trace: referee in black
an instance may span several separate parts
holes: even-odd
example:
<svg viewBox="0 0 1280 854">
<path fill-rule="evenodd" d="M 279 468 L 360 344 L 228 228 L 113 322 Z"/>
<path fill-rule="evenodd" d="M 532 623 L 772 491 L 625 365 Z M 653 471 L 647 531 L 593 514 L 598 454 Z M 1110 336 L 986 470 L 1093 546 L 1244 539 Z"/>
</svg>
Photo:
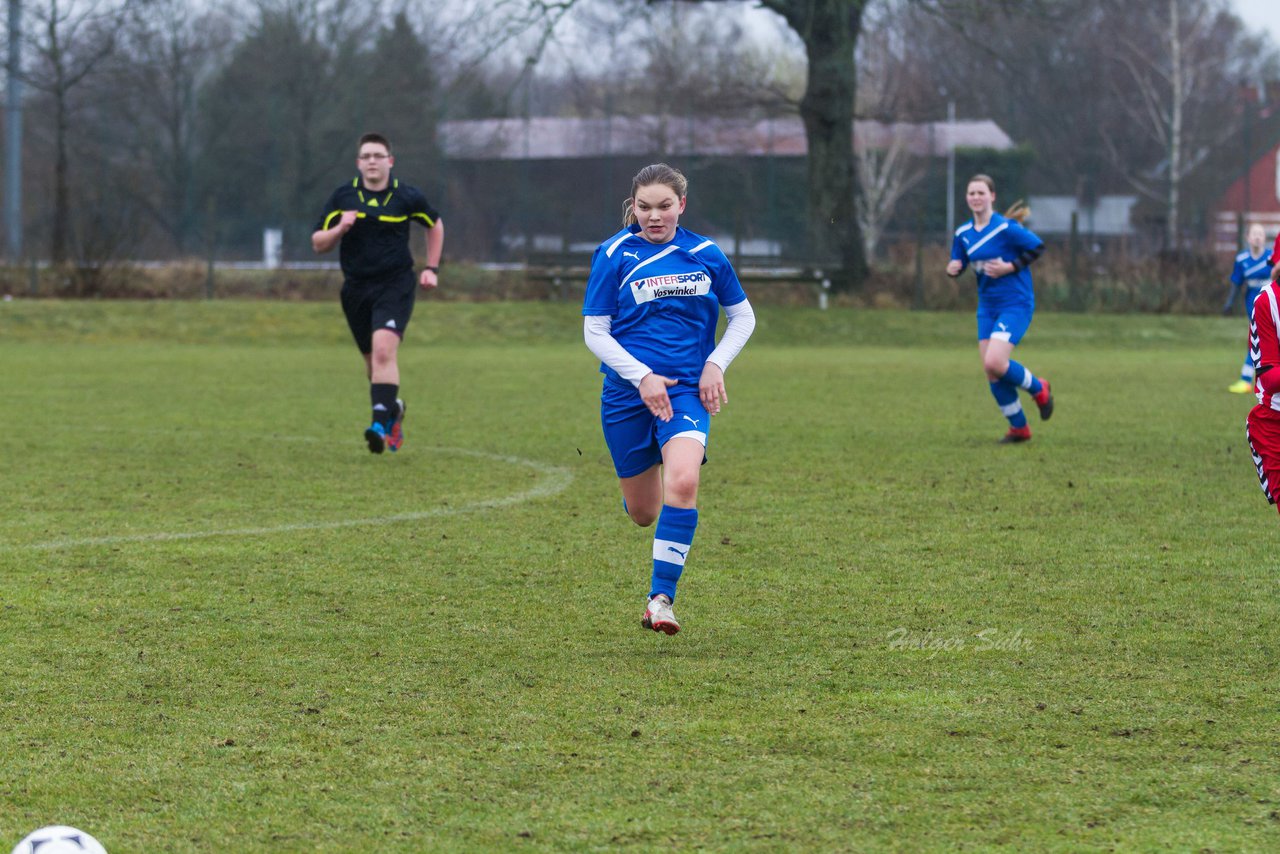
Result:
<svg viewBox="0 0 1280 854">
<path fill-rule="evenodd" d="M 337 244 L 344 278 L 340 302 L 355 341 L 365 359 L 370 386 L 373 422 L 364 433 L 370 452 L 397 451 L 403 442 L 404 402 L 398 398 L 400 380 L 397 359 L 398 348 L 413 311 L 416 294 L 414 264 L 409 245 L 410 223 L 416 221 L 427 228 L 427 263 L 416 282 L 425 290 L 436 288 L 444 238 L 443 222 L 420 190 L 390 177 L 394 162 L 390 142 L 381 134 L 366 133 L 359 139 L 356 178 L 333 191 L 311 238 L 316 253 L 327 253 Z"/>
</svg>

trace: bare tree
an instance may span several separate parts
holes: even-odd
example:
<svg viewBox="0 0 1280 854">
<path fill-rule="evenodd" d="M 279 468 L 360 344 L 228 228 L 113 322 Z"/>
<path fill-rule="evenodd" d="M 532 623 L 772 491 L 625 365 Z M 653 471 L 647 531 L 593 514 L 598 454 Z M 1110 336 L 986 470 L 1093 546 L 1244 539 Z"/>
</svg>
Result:
<svg viewBox="0 0 1280 854">
<path fill-rule="evenodd" d="M 188 249 L 202 208 L 197 198 L 199 92 L 214 76 L 231 45 L 233 32 L 228 9 L 213 3 L 193 11 L 185 0 L 150 0 L 130 17 L 121 32 L 122 48 L 117 78 L 113 82 L 126 97 L 120 98 L 114 169 L 133 176 L 126 185 L 128 194 L 166 234 L 180 253 Z"/>
<path fill-rule="evenodd" d="M 822 264 L 834 260 L 839 267 L 833 274 L 833 286 L 843 291 L 858 287 L 868 274 L 865 249 L 854 201 L 860 196 L 858 172 L 855 166 L 853 136 L 858 77 L 856 55 L 865 15 L 873 0 L 757 0 L 757 5 L 777 14 L 802 41 L 807 61 L 807 78 L 798 109 L 805 128 L 807 147 L 807 216 L 810 256 Z M 921 0 L 952 14 L 989 5 L 1002 8 L 1013 0 Z M 735 3 L 743 0 L 686 0 L 691 3 Z M 565 0 L 556 7 L 571 5 L 574 0 Z M 668 2 L 664 0 L 644 0 L 648 3 Z M 534 2 L 530 8 L 546 5 Z"/>
<path fill-rule="evenodd" d="M 882 149 L 865 148 L 858 153 L 856 160 L 861 191 L 856 208 L 867 258 L 873 258 L 884 229 L 901 198 L 924 178 L 927 168 L 908 150 L 906 133 L 892 133 L 890 144 Z"/>
<path fill-rule="evenodd" d="M 815 259 L 837 256 L 841 267 L 832 280 L 835 288 L 848 291 L 859 286 L 867 274 L 865 250 L 853 202 L 859 196 L 858 177 L 853 160 L 853 121 L 857 90 L 856 49 L 868 0 L 761 0 L 761 5 L 779 14 L 803 41 L 808 61 L 807 84 L 798 109 L 805 127 L 808 152 L 808 218 L 812 253 Z"/>
<path fill-rule="evenodd" d="M 896 0 L 911 32 L 914 51 L 931 59 L 914 69 L 925 76 L 916 91 L 933 94 L 932 115 L 938 115 L 944 98 L 954 99 L 962 113 L 996 119 L 1011 136 L 1036 154 L 1028 176 L 1042 192 L 1073 193 L 1087 205 L 1103 192 L 1133 189 L 1163 210 L 1164 242 L 1174 245 L 1190 201 L 1187 195 L 1201 183 L 1189 178 L 1211 152 L 1238 148 L 1226 139 L 1240 128 L 1240 81 L 1263 79 L 1276 67 L 1275 50 L 1247 32 L 1240 21 L 1216 0 L 1179 0 L 1175 8 L 1168 0 L 1052 0 L 1005 5 L 998 16 L 967 15 L 965 0 Z"/>
<path fill-rule="evenodd" d="M 912 42 L 909 17 L 899 14 L 900 7 L 882 6 L 873 11 L 874 19 L 869 21 L 868 33 L 860 42 L 858 61 L 862 69 L 859 81 L 857 116 L 882 122 L 888 129 L 888 144 L 876 148 L 864 142 L 855 153 L 860 193 L 854 202 L 867 258 L 873 258 L 884 229 L 902 197 L 925 177 L 926 165 L 908 149 L 910 127 L 900 121 L 920 113 L 912 104 L 919 96 L 920 81 L 913 75 L 919 64 Z"/>
<path fill-rule="evenodd" d="M 423 176 L 413 182 L 421 187 L 428 170 L 434 171 L 439 158 L 436 130 L 439 106 L 435 69 L 436 51 L 432 49 L 430 41 L 422 38 L 414 30 L 405 11 L 394 15 L 390 24 L 379 30 L 371 52 L 379 61 L 368 66 L 366 87 L 367 91 L 379 91 L 381 95 L 365 106 L 365 123 L 370 128 L 376 128 L 394 142 L 398 162 L 413 170 L 411 174 Z"/>
<path fill-rule="evenodd" d="M 1123 106 L 1129 121 L 1125 127 L 1103 127 L 1099 129 L 1112 161 L 1134 188 L 1148 197 L 1162 201 L 1165 211 L 1165 243 L 1170 249 L 1179 246 L 1183 182 L 1214 146 L 1234 130 L 1234 123 L 1225 120 L 1223 110 L 1232 108 L 1238 76 L 1225 74 L 1224 45 L 1236 20 L 1207 0 L 1164 0 L 1158 3 L 1122 5 L 1129 26 L 1112 30 L 1111 57 L 1116 73 L 1107 76 L 1112 94 Z M 1136 129 L 1164 155 L 1157 167 L 1137 168 L 1125 161 L 1120 137 Z"/>
<path fill-rule="evenodd" d="M 853 122 L 857 83 L 856 50 L 864 12 L 870 0 L 757 0 L 758 5 L 775 13 L 801 38 L 808 61 L 806 85 L 798 107 L 807 135 L 809 256 L 821 263 L 836 262 L 832 284 L 844 291 L 860 285 L 868 271 L 854 204 L 858 186 L 853 154 Z M 527 11 L 513 20 L 546 35 L 536 42 L 544 47 L 556 23 L 575 5 L 575 0 L 499 0 L 499 5 L 515 5 Z M 685 0 L 690 3 L 741 3 L 745 0 Z M 651 4 L 670 0 L 643 0 Z"/>
<path fill-rule="evenodd" d="M 49 99 L 52 120 L 53 174 L 53 206 L 49 257 L 55 264 L 67 260 L 70 230 L 70 169 L 69 150 L 73 119 L 78 105 L 74 97 L 78 89 L 100 71 L 117 47 L 119 26 L 139 0 L 45 0 L 28 6 L 32 22 L 26 29 L 28 46 L 35 59 L 25 77 L 26 83 Z"/>
<path fill-rule="evenodd" d="M 207 194 L 223 213 L 222 226 L 236 241 L 246 241 L 265 224 L 282 224 L 294 242 L 300 242 L 335 175 L 347 163 L 371 106 L 383 96 L 379 81 L 363 73 L 382 18 L 380 3 L 349 0 L 258 0 L 257 15 L 219 73 L 203 91 L 201 144 Z"/>
<path fill-rule="evenodd" d="M 857 51 L 866 13 L 874 0 L 758 0 L 758 5 L 779 15 L 803 42 L 807 61 L 807 82 L 798 108 L 806 131 L 808 181 L 808 222 L 811 230 L 810 249 L 815 259 L 838 257 L 840 267 L 833 277 L 833 287 L 844 290 L 857 288 L 867 275 L 867 261 L 855 204 L 861 193 L 854 154 L 853 125 L 858 89 Z M 990 8 L 1000 10 L 1014 4 L 1013 0 L 913 0 L 949 15 L 970 14 Z M 689 0 L 693 2 L 733 2 L 737 0 Z"/>
<path fill-rule="evenodd" d="M 444 48 L 441 52 L 454 54 L 451 85 L 463 85 L 483 66 L 492 62 L 495 56 L 506 54 L 519 57 L 517 64 L 523 71 L 536 65 L 553 38 L 558 25 L 578 4 L 578 0 L 491 0 L 487 3 L 466 3 L 464 15 L 451 19 L 446 17 L 432 23 Z M 520 85 L 517 78 L 511 86 Z"/>
<path fill-rule="evenodd" d="M 973 17 L 957 4 L 936 0 L 937 5 L 918 4 L 903 10 L 904 26 L 911 28 L 913 53 L 930 57 L 929 63 L 916 63 L 913 70 L 922 77 L 916 89 L 924 97 L 918 108 L 937 118 L 948 99 L 967 115 L 994 118 L 1013 138 L 1031 146 L 1037 154 L 1035 172 L 1049 184 L 1090 196 L 1093 186 L 1111 184 L 1114 175 L 1096 129 L 1117 122 L 1115 105 L 1103 85 L 1081 97 L 1081 80 L 1098 79 L 1106 63 L 1101 43 L 1107 36 L 1111 24 L 1100 0 L 1065 3 L 1056 0 L 1008 6 L 997 16 Z"/>
</svg>

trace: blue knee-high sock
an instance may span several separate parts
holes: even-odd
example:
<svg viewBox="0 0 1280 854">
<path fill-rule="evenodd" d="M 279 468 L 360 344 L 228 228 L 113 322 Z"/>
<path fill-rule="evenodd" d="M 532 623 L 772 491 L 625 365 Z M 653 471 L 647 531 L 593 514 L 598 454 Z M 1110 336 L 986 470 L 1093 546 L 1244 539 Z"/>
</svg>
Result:
<svg viewBox="0 0 1280 854">
<path fill-rule="evenodd" d="M 1041 380 L 1034 375 L 1018 362 L 1010 360 L 1008 369 L 1001 379 L 1001 381 L 1026 389 L 1033 395 L 1039 394 L 1043 386 Z"/>
<path fill-rule="evenodd" d="M 991 381 L 990 389 L 998 404 L 1002 413 L 1008 420 L 1011 426 L 1015 428 L 1023 428 L 1027 426 L 1027 421 L 1020 402 L 1016 386 L 1004 381 Z"/>
<path fill-rule="evenodd" d="M 653 544 L 653 570 L 650 597 L 664 593 L 674 602 L 678 582 L 694 537 L 698 521 L 698 512 L 696 508 L 679 508 L 664 504 L 657 522 Z"/>
</svg>

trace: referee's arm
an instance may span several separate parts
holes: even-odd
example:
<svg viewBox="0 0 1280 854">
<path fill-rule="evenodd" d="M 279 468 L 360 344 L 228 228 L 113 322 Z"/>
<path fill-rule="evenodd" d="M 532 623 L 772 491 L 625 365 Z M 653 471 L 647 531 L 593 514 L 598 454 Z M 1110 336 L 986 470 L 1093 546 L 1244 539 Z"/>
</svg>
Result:
<svg viewBox="0 0 1280 854">
<path fill-rule="evenodd" d="M 442 255 L 444 239 L 443 219 L 437 218 L 433 227 L 426 229 L 426 263 L 428 267 L 438 268 Z"/>
<path fill-rule="evenodd" d="M 342 216 L 334 226 L 328 229 L 318 230 L 313 233 L 311 238 L 313 249 L 316 253 L 321 254 L 328 252 L 338 244 L 342 237 L 352 226 L 356 222 L 357 212 L 353 210 L 342 211 Z"/>
<path fill-rule="evenodd" d="M 428 290 L 438 286 L 438 269 L 442 255 L 444 236 L 443 220 L 437 217 L 433 225 L 426 230 L 426 266 L 419 277 L 419 283 L 421 287 Z"/>
</svg>

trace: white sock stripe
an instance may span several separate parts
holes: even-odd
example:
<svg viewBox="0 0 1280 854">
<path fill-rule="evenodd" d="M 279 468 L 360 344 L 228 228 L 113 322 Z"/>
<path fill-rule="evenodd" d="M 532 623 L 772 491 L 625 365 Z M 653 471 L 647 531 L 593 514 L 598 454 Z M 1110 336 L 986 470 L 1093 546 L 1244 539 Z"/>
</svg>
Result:
<svg viewBox="0 0 1280 854">
<path fill-rule="evenodd" d="M 653 545 L 653 559 L 678 565 L 683 567 L 688 553 L 691 548 L 690 544 L 662 539 L 655 537 Z"/>
<path fill-rule="evenodd" d="M 695 431 L 691 430 L 675 434 L 671 438 L 691 438 L 700 442 L 703 446 L 705 448 L 707 444 L 707 433 L 700 431 Z"/>
<path fill-rule="evenodd" d="M 1034 375 L 1029 371 L 1024 369 L 1024 376 L 1021 384 L 1022 388 L 1029 390 L 1031 389 L 1035 379 Z"/>
<path fill-rule="evenodd" d="M 1001 413 L 1007 417 L 1014 415 L 1022 411 L 1022 406 L 1019 400 L 1009 404 L 1000 406 Z"/>
</svg>

